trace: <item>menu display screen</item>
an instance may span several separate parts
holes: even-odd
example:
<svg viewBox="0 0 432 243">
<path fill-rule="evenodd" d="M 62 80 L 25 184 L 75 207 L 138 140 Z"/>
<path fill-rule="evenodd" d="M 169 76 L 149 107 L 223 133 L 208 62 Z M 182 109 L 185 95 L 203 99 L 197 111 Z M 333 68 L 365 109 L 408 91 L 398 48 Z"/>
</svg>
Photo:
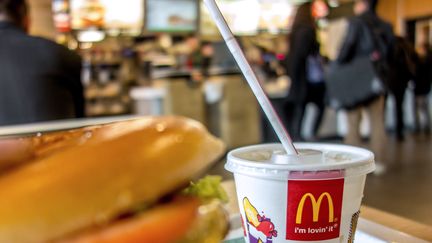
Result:
<svg viewBox="0 0 432 243">
<path fill-rule="evenodd" d="M 147 0 L 146 10 L 146 30 L 150 32 L 192 32 L 197 30 L 198 12 L 198 2 L 195 0 Z"/>
<path fill-rule="evenodd" d="M 291 1 L 283 0 L 260 0 L 260 12 L 259 29 L 273 33 L 284 32 L 288 31 L 291 27 L 295 12 L 295 7 Z"/>
<path fill-rule="evenodd" d="M 232 30 L 236 34 L 253 34 L 257 32 L 259 24 L 260 14 L 260 5 L 258 0 L 221 0 L 217 2 L 228 24 Z"/>
<path fill-rule="evenodd" d="M 55 27 L 58 32 L 62 33 L 66 33 L 70 31 L 71 30 L 69 9 L 69 5 L 68 1 L 64 0 L 53 0 L 52 4 L 53 18 Z"/>
<path fill-rule="evenodd" d="M 289 31 L 295 12 L 295 6 L 292 0 L 218 0 L 217 2 L 228 24 L 234 33 L 238 35 L 253 35 L 260 31 L 264 32 L 277 33 Z M 201 4 L 201 33 L 204 35 L 215 35 L 217 30 L 205 5 Z M 243 11 L 239 11 L 240 8 Z"/>
<path fill-rule="evenodd" d="M 103 28 L 105 25 L 105 13 L 106 9 L 101 0 L 72 0 L 71 3 L 72 28 L 73 29 Z"/>
<path fill-rule="evenodd" d="M 143 26 L 144 12 L 144 0 L 125 0 L 121 1 L 103 0 L 71 0 L 72 29 L 79 30 L 83 30 L 91 28 L 97 28 L 110 30 L 111 29 L 115 29 L 122 32 L 137 33 L 141 32 Z"/>
<path fill-rule="evenodd" d="M 123 29 L 136 30 L 141 31 L 143 27 L 144 13 L 144 0 L 125 0 L 121 1 L 117 0 L 103 0 L 106 7 L 105 19 L 106 27 L 117 29 Z"/>
</svg>

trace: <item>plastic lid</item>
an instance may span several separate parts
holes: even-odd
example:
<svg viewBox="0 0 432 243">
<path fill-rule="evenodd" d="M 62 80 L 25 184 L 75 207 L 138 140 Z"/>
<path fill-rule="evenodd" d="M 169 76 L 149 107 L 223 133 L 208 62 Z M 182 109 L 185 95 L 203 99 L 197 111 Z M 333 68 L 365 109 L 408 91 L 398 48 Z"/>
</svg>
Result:
<svg viewBox="0 0 432 243">
<path fill-rule="evenodd" d="M 324 162 L 324 155 L 322 151 L 310 149 L 297 149 L 298 155 L 300 156 L 292 155 L 287 155 L 286 151 L 282 150 L 275 150 L 272 154 L 269 162 L 276 164 L 315 164 Z"/>
<path fill-rule="evenodd" d="M 288 155 L 284 154 L 282 144 L 267 144 L 250 146 L 236 149 L 228 153 L 228 159 L 225 168 L 229 171 L 234 173 L 269 179 L 281 180 L 294 179 L 298 180 L 331 179 L 365 175 L 375 170 L 374 157 L 373 153 L 368 150 L 356 147 L 344 145 L 309 143 L 296 143 L 295 146 L 300 151 L 306 151 L 306 157 L 313 156 L 308 159 L 294 159 L 286 158 Z M 285 156 L 286 161 L 281 161 L 280 156 Z"/>
</svg>

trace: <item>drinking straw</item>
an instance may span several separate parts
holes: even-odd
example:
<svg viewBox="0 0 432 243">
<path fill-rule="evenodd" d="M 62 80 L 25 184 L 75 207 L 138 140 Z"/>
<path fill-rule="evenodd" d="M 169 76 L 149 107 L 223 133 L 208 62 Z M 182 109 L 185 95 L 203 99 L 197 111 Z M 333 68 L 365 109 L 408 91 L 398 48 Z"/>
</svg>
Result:
<svg viewBox="0 0 432 243">
<path fill-rule="evenodd" d="M 215 1 L 216 0 L 203 0 L 209 10 L 210 13 L 226 43 L 230 51 L 234 57 L 241 70 L 259 103 L 271 124 L 283 146 L 287 153 L 287 154 L 296 155 L 298 154 L 287 131 L 282 124 L 280 119 L 258 80 L 239 45 Z"/>
</svg>

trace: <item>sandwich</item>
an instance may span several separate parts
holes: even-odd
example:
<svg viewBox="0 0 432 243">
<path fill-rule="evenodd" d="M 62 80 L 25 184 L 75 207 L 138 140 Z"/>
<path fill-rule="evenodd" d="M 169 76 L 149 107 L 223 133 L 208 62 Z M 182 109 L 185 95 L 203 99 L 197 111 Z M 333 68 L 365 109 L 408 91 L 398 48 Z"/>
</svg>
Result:
<svg viewBox="0 0 432 243">
<path fill-rule="evenodd" d="M 224 153 L 225 148 L 222 142 L 208 133 L 202 125 L 187 118 L 175 117 L 146 117 L 121 122 L 33 136 L 19 139 L 7 139 L 0 142 L 0 242 L 15 243 L 61 242 L 78 243 L 157 242 L 220 242 L 226 233 L 228 226 L 225 214 L 220 203 L 226 196 L 219 186 L 220 179 L 216 177 L 208 177 L 196 183 L 189 182 L 204 174 L 205 170 Z"/>
</svg>

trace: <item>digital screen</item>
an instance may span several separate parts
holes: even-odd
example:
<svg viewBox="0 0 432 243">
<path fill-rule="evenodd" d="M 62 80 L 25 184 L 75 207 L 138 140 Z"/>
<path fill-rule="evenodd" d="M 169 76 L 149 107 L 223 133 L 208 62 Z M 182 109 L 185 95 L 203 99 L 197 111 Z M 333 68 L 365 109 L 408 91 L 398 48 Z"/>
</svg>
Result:
<svg viewBox="0 0 432 243">
<path fill-rule="evenodd" d="M 295 6 L 291 0 L 217 0 L 218 5 L 232 31 L 237 35 L 252 35 L 257 33 L 257 31 L 274 33 L 287 32 L 290 28 L 295 12 Z M 217 29 L 205 5 L 202 3 L 201 10 L 201 34 L 206 35 L 213 35 L 218 34 Z M 243 11 L 239 11 L 240 8 Z"/>
<path fill-rule="evenodd" d="M 105 0 L 71 0 L 72 28 L 78 30 L 93 28 L 97 28 L 109 30 L 113 29 L 118 30 L 121 32 L 136 33 L 141 32 L 143 24 L 144 14 L 144 4 L 143 0 L 125 0 L 121 1 Z"/>
<path fill-rule="evenodd" d="M 69 9 L 69 5 L 68 1 L 64 0 L 53 0 L 52 5 L 53 18 L 55 27 L 58 32 L 62 33 L 66 33 L 70 31 L 71 30 L 70 19 Z"/>
<path fill-rule="evenodd" d="M 144 15 L 144 4 L 143 0 L 121 0 L 123 1 L 115 0 L 103 0 L 106 7 L 105 22 L 106 28 L 121 29 L 135 30 L 141 32 L 143 27 Z"/>
<path fill-rule="evenodd" d="M 257 32 L 259 24 L 260 14 L 260 5 L 258 0 L 219 0 L 218 3 L 219 7 L 232 31 L 236 34 L 253 34 Z"/>
<path fill-rule="evenodd" d="M 219 35 L 219 33 L 218 29 L 211 16 L 207 8 L 203 2 L 201 2 L 200 7 L 201 11 L 200 20 L 200 33 L 204 36 L 214 36 Z"/>
<path fill-rule="evenodd" d="M 197 30 L 198 10 L 198 2 L 195 0 L 147 0 L 146 15 L 146 30 L 150 32 L 192 32 Z"/>
<path fill-rule="evenodd" d="M 294 10 L 295 6 L 293 5 L 292 1 L 282 0 L 260 0 L 260 12 L 259 29 L 262 30 L 267 31 L 271 33 L 275 33 L 284 32 L 289 30 L 291 26 L 295 12 Z"/>
<path fill-rule="evenodd" d="M 78 29 L 99 28 L 103 28 L 105 25 L 105 5 L 102 4 L 102 0 L 72 0 L 71 3 L 72 27 L 72 29 Z"/>
</svg>

